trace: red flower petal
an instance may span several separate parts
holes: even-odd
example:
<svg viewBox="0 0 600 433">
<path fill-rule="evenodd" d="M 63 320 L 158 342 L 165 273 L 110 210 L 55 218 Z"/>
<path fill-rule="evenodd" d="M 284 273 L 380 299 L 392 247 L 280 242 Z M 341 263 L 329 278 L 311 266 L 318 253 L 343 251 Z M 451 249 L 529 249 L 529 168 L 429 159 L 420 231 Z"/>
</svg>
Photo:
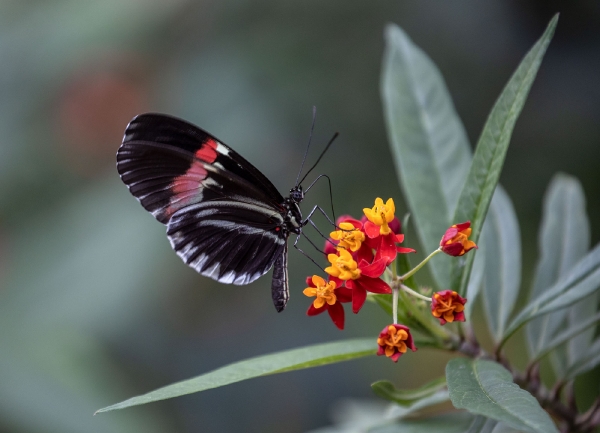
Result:
<svg viewBox="0 0 600 433">
<path fill-rule="evenodd" d="M 333 281 L 335 283 L 335 287 L 338 288 L 341 286 L 342 286 L 343 281 L 337 277 L 329 276 L 329 281 Z"/>
<path fill-rule="evenodd" d="M 359 249 L 354 254 L 353 252 L 353 257 L 356 262 L 359 263 L 364 260 L 368 263 L 372 263 L 374 256 L 372 250 L 372 248 L 368 246 L 363 242 L 363 243 Z M 369 239 L 368 237 L 365 239 Z"/>
<path fill-rule="evenodd" d="M 350 302 L 351 302 L 352 298 L 352 290 L 346 287 L 339 287 L 334 292 L 338 300 L 343 303 Z"/>
<path fill-rule="evenodd" d="M 457 224 L 456 223 L 456 228 L 459 232 L 460 231 L 464 230 L 470 227 L 470 221 L 468 221 L 463 223 Z"/>
<path fill-rule="evenodd" d="M 337 252 L 336 246 L 339 242 L 332 239 L 328 239 L 325 243 L 324 250 L 324 252 L 326 256 L 330 254 L 336 254 Z"/>
<path fill-rule="evenodd" d="M 348 287 L 352 289 L 352 309 L 353 313 L 357 314 L 360 310 L 364 304 L 366 300 L 367 293 L 364 287 L 357 283 L 358 280 L 348 280 L 346 283 Z"/>
<path fill-rule="evenodd" d="M 401 226 L 400 222 L 397 217 L 394 217 L 394 218 L 388 225 L 392 232 L 396 234 L 399 234 L 401 230 Z"/>
<path fill-rule="evenodd" d="M 407 253 L 416 253 L 416 250 L 412 249 L 413 248 L 397 247 L 397 252 L 402 254 Z"/>
<path fill-rule="evenodd" d="M 386 261 L 386 265 L 388 265 L 394 261 L 396 257 L 397 253 L 395 242 L 397 236 L 392 233 L 380 237 L 381 240 L 375 258 L 376 260 L 383 259 Z"/>
<path fill-rule="evenodd" d="M 452 239 L 457 235 L 459 231 L 456 227 L 451 227 L 446 230 L 446 231 L 443 237 L 440 242 L 440 246 L 442 246 L 448 241 Z"/>
<path fill-rule="evenodd" d="M 374 263 L 369 264 L 364 260 L 359 263 L 358 267 L 360 270 L 362 276 L 377 278 L 381 276 L 387 267 L 387 263 L 384 257 L 380 259 L 372 262 Z"/>
<path fill-rule="evenodd" d="M 383 294 L 390 294 L 392 291 L 390 286 L 386 282 L 379 278 L 371 278 L 362 276 L 358 279 L 353 282 L 357 283 L 367 291 L 372 293 Z"/>
<path fill-rule="evenodd" d="M 446 246 L 442 246 L 442 251 L 447 254 L 453 256 L 459 256 L 464 254 L 464 249 L 462 244 L 457 242 Z"/>
<path fill-rule="evenodd" d="M 375 238 L 379 236 L 380 234 L 380 227 L 369 221 L 367 221 L 364 225 L 364 230 L 366 235 L 370 238 Z"/>
<path fill-rule="evenodd" d="M 363 227 L 363 223 L 349 215 L 342 215 L 336 220 L 336 224 L 339 228 L 340 223 L 344 222 L 348 222 L 352 224 L 355 228 L 360 229 Z"/>
<path fill-rule="evenodd" d="M 313 288 L 317 287 L 313 284 L 312 280 L 312 276 L 307 276 L 306 279 L 306 283 L 309 287 L 313 287 Z"/>
<path fill-rule="evenodd" d="M 337 301 L 334 305 L 329 305 L 327 309 L 330 317 L 335 325 L 337 327 L 341 330 L 345 329 L 344 328 L 344 320 L 345 318 L 343 306 Z"/>
<path fill-rule="evenodd" d="M 310 316 L 314 316 L 318 315 L 322 313 L 327 309 L 326 304 L 322 307 L 318 309 L 314 307 L 313 303 L 311 303 L 309 308 L 307 311 L 307 315 Z"/>
</svg>

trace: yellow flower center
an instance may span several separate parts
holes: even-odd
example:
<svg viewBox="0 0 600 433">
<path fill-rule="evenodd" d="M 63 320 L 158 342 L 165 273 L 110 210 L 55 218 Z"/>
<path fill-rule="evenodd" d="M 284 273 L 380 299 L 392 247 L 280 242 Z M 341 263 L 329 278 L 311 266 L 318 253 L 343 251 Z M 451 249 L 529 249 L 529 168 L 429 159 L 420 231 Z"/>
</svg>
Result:
<svg viewBox="0 0 600 433">
<path fill-rule="evenodd" d="M 387 336 L 377 339 L 378 345 L 385 347 L 385 353 L 387 357 L 391 357 L 396 351 L 404 354 L 407 350 L 407 346 L 405 342 L 408 338 L 408 334 L 405 330 L 401 329 L 396 329 L 392 324 L 388 328 L 388 332 Z"/>
<path fill-rule="evenodd" d="M 318 309 L 322 307 L 326 304 L 331 305 L 335 304 L 337 300 L 336 296 L 334 292 L 336 285 L 334 281 L 327 282 L 321 277 L 317 275 L 313 275 L 312 282 L 316 287 L 307 287 L 302 293 L 308 297 L 317 297 L 313 302 L 313 306 Z"/>
<path fill-rule="evenodd" d="M 351 223 L 347 222 L 343 222 L 339 224 L 340 230 L 335 231 L 330 233 L 330 237 L 335 240 L 339 241 L 338 246 L 344 248 L 349 249 L 353 252 L 360 250 L 361 245 L 365 238 L 365 236 L 363 232 L 355 228 Z"/>
<path fill-rule="evenodd" d="M 333 276 L 342 280 L 354 280 L 360 277 L 361 272 L 358 268 L 357 264 L 347 250 L 343 248 L 338 248 L 338 254 L 328 254 L 328 260 L 331 264 L 331 266 L 326 268 L 324 271 Z"/>
<path fill-rule="evenodd" d="M 437 302 L 438 302 L 435 308 L 432 312 L 433 316 L 438 318 L 443 316 L 444 320 L 450 323 L 454 322 L 454 314 L 464 311 L 464 305 L 457 301 L 455 298 L 458 294 L 456 292 L 452 292 L 451 296 L 445 297 L 441 296 L 439 293 L 433 294 Z"/>
<path fill-rule="evenodd" d="M 372 223 L 380 227 L 380 235 L 387 235 L 391 233 L 391 230 L 388 225 L 394 218 L 395 206 L 392 198 L 388 199 L 386 203 L 384 204 L 382 199 L 378 197 L 375 201 L 375 206 L 372 208 L 364 208 L 363 211 L 368 220 Z"/>
</svg>

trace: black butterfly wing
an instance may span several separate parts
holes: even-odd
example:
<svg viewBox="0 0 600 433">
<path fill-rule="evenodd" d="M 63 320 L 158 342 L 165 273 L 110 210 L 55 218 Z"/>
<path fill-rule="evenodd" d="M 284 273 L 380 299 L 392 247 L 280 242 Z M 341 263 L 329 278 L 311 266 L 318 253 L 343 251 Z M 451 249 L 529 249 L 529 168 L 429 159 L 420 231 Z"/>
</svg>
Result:
<svg viewBox="0 0 600 433">
<path fill-rule="evenodd" d="M 117 167 L 123 181 L 141 204 L 161 222 L 167 225 L 167 234 L 174 249 L 185 262 L 202 274 L 224 283 L 247 284 L 267 272 L 286 250 L 287 234 L 282 233 L 283 219 L 283 198 L 269 180 L 244 158 L 210 134 L 182 120 L 158 114 L 144 114 L 133 119 L 126 129 L 122 145 L 117 154 Z M 287 278 L 283 287 L 278 286 L 279 292 L 284 291 L 287 300 Z"/>
<path fill-rule="evenodd" d="M 132 120 L 126 129 L 123 142 L 117 153 L 117 168 L 122 180 L 140 203 L 162 223 L 167 224 L 171 216 L 177 211 L 189 205 L 206 200 L 227 197 L 234 199 L 248 197 L 282 211 L 283 197 L 266 177 L 243 157 L 207 132 L 185 121 L 170 116 L 149 113 L 137 116 Z"/>
</svg>

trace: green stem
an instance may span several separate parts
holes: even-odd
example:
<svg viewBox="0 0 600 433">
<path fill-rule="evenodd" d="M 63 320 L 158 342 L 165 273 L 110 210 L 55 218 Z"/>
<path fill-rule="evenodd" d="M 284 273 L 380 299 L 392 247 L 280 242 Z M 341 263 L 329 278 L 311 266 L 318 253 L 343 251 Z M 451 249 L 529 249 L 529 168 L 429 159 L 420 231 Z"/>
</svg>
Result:
<svg viewBox="0 0 600 433">
<path fill-rule="evenodd" d="M 397 324 L 398 322 L 398 296 L 399 292 L 397 284 L 393 284 L 392 287 L 392 292 L 393 298 L 392 302 L 393 314 L 393 324 Z"/>
<path fill-rule="evenodd" d="M 432 302 L 432 299 L 423 295 L 422 295 L 415 291 L 411 289 L 405 285 L 401 283 L 400 284 L 400 288 L 406 292 L 420 299 L 428 302 Z"/>
<path fill-rule="evenodd" d="M 421 268 L 434 256 L 442 251 L 441 248 L 437 248 L 439 249 L 435 250 L 430 254 L 420 263 L 411 270 L 407 272 L 407 273 L 400 277 L 400 280 L 403 281 L 409 278 L 417 272 Z"/>
</svg>

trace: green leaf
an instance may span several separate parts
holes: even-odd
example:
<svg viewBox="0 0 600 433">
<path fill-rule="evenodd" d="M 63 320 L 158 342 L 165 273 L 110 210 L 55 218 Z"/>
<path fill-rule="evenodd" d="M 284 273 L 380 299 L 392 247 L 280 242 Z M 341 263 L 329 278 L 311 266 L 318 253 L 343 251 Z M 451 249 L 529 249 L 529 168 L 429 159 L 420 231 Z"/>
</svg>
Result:
<svg viewBox="0 0 600 433">
<path fill-rule="evenodd" d="M 394 405 L 390 407 L 387 413 L 387 416 L 392 419 L 402 419 L 411 416 L 417 416 L 417 414 L 420 410 L 434 406 L 449 401 L 448 389 L 441 389 L 429 395 L 414 401 L 410 404 L 405 406 Z"/>
<path fill-rule="evenodd" d="M 531 296 L 532 300 L 540 296 L 563 276 L 586 254 L 590 246 L 590 231 L 585 209 L 585 199 L 582 187 L 576 178 L 562 174 L 556 174 L 552 180 L 544 197 L 543 217 L 538 240 L 540 257 L 536 270 Z M 595 304 L 584 300 L 570 308 L 572 316 L 567 318 L 568 310 L 560 311 L 550 316 L 541 317 L 528 323 L 526 330 L 531 356 L 536 357 L 546 348 L 550 339 L 563 325 L 565 317 L 571 322 L 584 318 L 595 312 Z M 594 331 L 585 334 L 584 338 L 576 338 L 573 345 L 587 347 Z M 554 363 L 555 371 L 560 375 L 566 366 L 564 361 Z M 577 349 L 573 347 L 573 358 L 577 359 Z M 568 362 L 567 354 L 562 357 Z"/>
<path fill-rule="evenodd" d="M 498 363 L 479 359 L 473 360 L 461 358 L 451 359 L 446 368 L 446 376 L 451 400 L 456 408 L 465 409 L 472 413 L 482 415 L 494 419 L 518 430 L 534 433 L 558 433 L 557 429 L 549 416 L 541 407 L 534 397 L 513 382 L 511 373 Z"/>
<path fill-rule="evenodd" d="M 397 389 L 390 381 L 380 381 L 376 382 L 371 385 L 373 391 L 380 397 L 398 404 L 402 406 L 408 406 L 412 404 L 416 401 L 429 396 L 446 387 L 446 382 L 445 377 L 441 377 L 430 382 L 414 390 L 403 390 Z"/>
<path fill-rule="evenodd" d="M 600 312 L 598 312 L 593 316 L 582 321 L 573 323 L 571 325 L 560 332 L 547 342 L 543 350 L 533 359 L 537 361 L 548 353 L 564 343 L 573 339 L 582 333 L 591 329 L 593 332 L 596 324 L 600 322 Z M 585 356 L 586 352 L 584 352 L 582 357 Z M 585 349 L 589 349 L 589 344 Z"/>
<path fill-rule="evenodd" d="M 589 346 L 585 354 L 575 363 L 571 366 L 569 368 L 564 375 L 564 377 L 567 381 L 573 379 L 579 375 L 584 373 L 596 367 L 600 362 L 600 339 L 597 339 Z"/>
<path fill-rule="evenodd" d="M 452 223 L 460 223 L 466 221 L 471 221 L 472 233 L 470 237 L 474 242 L 478 242 L 489 206 L 501 172 L 514 126 L 521 111 L 547 48 L 553 35 L 558 19 L 558 14 L 550 22 L 545 32 L 527 54 L 509 81 L 496 102 L 487 120 L 477 145 L 472 164 L 459 199 Z M 472 254 L 467 254 L 465 258 L 457 259 L 452 262 L 452 288 L 463 296 L 466 289 L 474 258 Z"/>
<path fill-rule="evenodd" d="M 359 339 L 320 344 L 252 358 L 225 366 L 211 372 L 161 388 L 143 395 L 134 397 L 119 403 L 100 409 L 95 413 L 100 413 L 163 400 L 206 390 L 257 377 L 329 364 L 376 354 L 376 341 L 372 338 L 368 339 Z"/>
<path fill-rule="evenodd" d="M 498 424 L 496 421 L 482 416 L 475 416 L 472 423 L 468 430 L 465 431 L 465 433 L 490 433 L 495 432 L 495 428 Z"/>
<path fill-rule="evenodd" d="M 369 430 L 370 433 L 462 433 L 468 432 L 475 433 L 476 430 L 472 432 L 468 429 L 473 425 L 480 422 L 474 418 L 479 418 L 465 412 L 454 413 L 416 420 L 403 420 L 395 424 Z"/>
<path fill-rule="evenodd" d="M 544 292 L 544 294 L 530 302 L 524 310 L 512 321 L 503 338 L 503 343 L 525 323 L 537 317 L 568 307 L 594 293 L 600 286 L 600 243 L 577 263 L 566 276 L 562 278 L 553 286 Z"/>
<path fill-rule="evenodd" d="M 390 24 L 386 29 L 386 44 L 382 68 L 381 93 L 388 134 L 400 183 L 415 220 L 416 228 L 422 245 L 427 253 L 436 249 L 444 232 L 449 225 L 471 160 L 470 146 L 463 126 L 455 110 L 441 74 L 429 57 L 411 41 L 401 28 Z M 450 257 L 444 256 L 430 262 L 433 275 L 439 287 L 444 287 L 450 276 Z"/>
<path fill-rule="evenodd" d="M 480 296 L 481 290 L 483 288 L 485 271 L 485 243 L 480 243 L 478 250 L 473 250 L 468 254 L 476 254 L 473 266 L 466 292 L 466 298 L 468 301 L 465 305 L 465 317 L 468 322 L 472 317 L 473 308 L 474 308 L 478 297 Z"/>
<path fill-rule="evenodd" d="M 492 335 L 497 342 L 501 339 L 518 296 L 521 279 L 521 245 L 518 221 L 511 200 L 503 188 L 498 185 L 484 226 L 485 270 L 483 301 L 486 311 L 485 315 Z"/>
</svg>

